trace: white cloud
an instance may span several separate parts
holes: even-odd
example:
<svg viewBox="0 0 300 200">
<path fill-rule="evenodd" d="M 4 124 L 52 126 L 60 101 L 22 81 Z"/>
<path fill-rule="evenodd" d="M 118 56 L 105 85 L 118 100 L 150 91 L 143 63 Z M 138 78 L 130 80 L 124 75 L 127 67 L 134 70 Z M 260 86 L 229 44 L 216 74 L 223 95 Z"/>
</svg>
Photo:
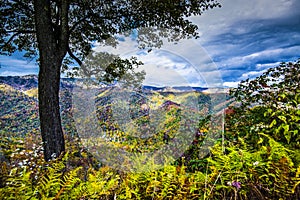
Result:
<svg viewBox="0 0 300 200">
<path fill-rule="evenodd" d="M 282 62 L 276 62 L 274 63 L 260 64 L 256 64 L 256 69 L 265 69 L 274 67 L 279 66 L 279 64 Z"/>
<path fill-rule="evenodd" d="M 242 59 L 245 60 L 255 60 L 262 57 L 273 57 L 277 56 L 276 57 L 284 52 L 284 50 L 287 51 L 289 51 L 289 47 L 288 49 L 278 48 L 279 49 L 274 49 L 264 50 L 259 52 L 253 53 L 249 55 L 243 57 Z M 296 47 L 292 47 L 293 50 Z"/>
<path fill-rule="evenodd" d="M 155 50 L 148 54 L 142 54 L 137 56 L 139 60 L 143 61 L 144 65 L 140 67 L 140 70 L 144 70 L 146 73 L 146 77 L 145 84 L 150 85 L 169 85 L 167 86 L 174 85 L 202 85 L 206 83 L 202 78 L 200 73 L 195 69 L 195 67 L 179 56 L 163 50 Z"/>
<path fill-rule="evenodd" d="M 149 64 L 141 68 L 142 69 L 146 71 L 146 78 L 144 82 L 145 85 L 167 86 L 178 85 L 189 85 L 189 82 L 185 77 L 178 73 L 174 70 L 169 68 L 170 69 L 164 68 L 166 67 L 161 67 Z"/>
<path fill-rule="evenodd" d="M 124 58 L 129 58 L 135 56 L 145 64 L 139 68 L 146 71 L 146 77 L 145 84 L 158 85 L 186 85 L 201 86 L 205 87 L 215 85 L 220 85 L 221 81 L 220 73 L 214 73 L 218 70 L 215 64 L 202 46 L 192 40 L 182 40 L 176 44 L 165 41 L 163 45 L 160 49 L 154 49 L 149 53 L 145 50 L 138 49 L 137 44 L 132 38 L 127 37 L 121 42 L 117 48 L 105 47 L 96 46 L 95 50 L 100 51 L 106 51 L 110 53 L 117 54 Z"/>
<path fill-rule="evenodd" d="M 22 76 L 30 74 L 36 74 L 34 73 L 29 73 L 26 71 L 21 72 L 15 71 L 11 71 L 5 70 L 7 71 L 2 71 L 0 72 L 0 76 Z"/>
<path fill-rule="evenodd" d="M 242 80 L 249 79 L 247 78 L 251 79 L 257 77 L 265 72 L 267 70 L 263 70 L 261 71 L 251 71 L 244 73 L 241 77 Z"/>
<path fill-rule="evenodd" d="M 30 62 L 25 60 L 16 59 L 12 57 L 8 57 L 2 56 L 0 57 L 1 59 L 1 65 L 5 67 L 5 66 L 8 67 L 8 66 L 12 68 L 17 67 L 15 68 L 21 67 L 25 69 L 37 69 L 38 67 L 34 62 Z"/>
<path fill-rule="evenodd" d="M 13 57 L 0 56 L 1 60 L 0 62 L 1 64 L 0 72 L 0 76 L 16 76 L 20 75 L 37 74 L 38 72 L 38 66 L 32 61 L 33 62 L 29 62 L 25 60 L 17 59 Z"/>
<path fill-rule="evenodd" d="M 224 81 L 223 86 L 232 88 L 236 88 L 240 82 L 225 82 Z"/>
</svg>

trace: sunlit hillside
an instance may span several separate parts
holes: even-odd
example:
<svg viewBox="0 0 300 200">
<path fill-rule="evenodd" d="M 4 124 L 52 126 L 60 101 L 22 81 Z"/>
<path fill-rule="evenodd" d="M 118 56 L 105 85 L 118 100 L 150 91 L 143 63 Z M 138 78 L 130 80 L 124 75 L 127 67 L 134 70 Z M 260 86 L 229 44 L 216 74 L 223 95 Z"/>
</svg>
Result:
<svg viewBox="0 0 300 200">
<path fill-rule="evenodd" d="M 24 136 L 29 132 L 38 130 L 39 128 L 38 114 L 37 99 L 29 96 L 20 91 L 17 90 L 6 84 L 0 84 L 0 116 L 1 136 L 5 135 L 8 136 L 14 135 L 17 136 Z"/>
</svg>

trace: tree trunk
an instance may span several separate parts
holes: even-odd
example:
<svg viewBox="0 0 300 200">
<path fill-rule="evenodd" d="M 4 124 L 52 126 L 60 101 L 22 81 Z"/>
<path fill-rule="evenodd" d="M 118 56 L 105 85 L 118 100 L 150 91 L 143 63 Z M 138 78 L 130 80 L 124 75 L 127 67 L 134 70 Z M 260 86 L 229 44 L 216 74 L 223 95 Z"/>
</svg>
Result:
<svg viewBox="0 0 300 200">
<path fill-rule="evenodd" d="M 65 151 L 65 142 L 61 124 L 61 120 L 59 102 L 59 93 L 60 81 L 61 65 L 67 51 L 68 43 L 68 0 L 61 0 L 58 6 L 60 23 L 58 25 L 54 25 L 52 21 L 50 1 L 46 0 L 34 0 L 35 20 L 35 24 L 39 53 L 39 64 L 40 66 L 38 82 L 39 112 L 41 132 L 44 150 L 44 159 L 48 162 L 51 158 L 58 157 L 63 152 Z"/>
<path fill-rule="evenodd" d="M 55 55 L 53 58 L 41 59 L 40 67 L 38 83 L 39 108 L 40 124 L 43 144 L 44 150 L 44 157 L 46 161 L 58 156 L 65 151 L 65 143 L 61 123 L 59 100 L 60 73 L 61 62 L 55 60 Z"/>
</svg>

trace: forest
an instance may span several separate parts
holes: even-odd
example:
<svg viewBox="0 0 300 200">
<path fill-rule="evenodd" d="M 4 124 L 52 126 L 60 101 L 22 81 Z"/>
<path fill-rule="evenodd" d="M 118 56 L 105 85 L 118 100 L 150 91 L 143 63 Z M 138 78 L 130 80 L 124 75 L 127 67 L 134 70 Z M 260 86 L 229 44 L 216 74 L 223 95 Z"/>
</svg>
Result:
<svg viewBox="0 0 300 200">
<path fill-rule="evenodd" d="M 89 118 L 79 122 L 83 118 L 75 117 L 76 109 L 72 103 L 70 93 L 72 87 L 63 81 L 60 93 L 63 130 L 66 143 L 66 151 L 59 157 L 46 162 L 43 158 L 43 149 L 39 127 L 37 99 L 37 89 L 34 81 L 29 78 L 19 82 L 11 80 L 5 82 L 1 79 L 0 90 L 1 94 L 0 131 L 1 158 L 0 199 L 252 199 L 300 199 L 300 138 L 299 134 L 300 108 L 300 60 L 289 63 L 282 63 L 278 66 L 270 69 L 255 79 L 242 81 L 237 88 L 232 88 L 223 101 L 217 101 L 221 94 L 210 94 L 200 91 L 161 91 L 149 90 L 128 94 L 129 108 L 127 115 L 129 120 L 124 122 L 118 119 L 115 110 L 119 112 L 123 105 L 121 101 L 114 101 L 110 94 L 114 88 L 97 90 L 95 98 L 96 106 L 95 114 L 98 126 L 98 134 L 81 135 L 77 129 L 89 127 Z M 117 94 L 125 94 L 126 90 L 119 90 Z M 197 128 L 192 130 L 188 127 L 189 123 Z M 23 85 L 23 89 L 17 88 L 16 85 Z M 103 160 L 105 156 L 112 159 Z M 218 105 L 211 104 L 216 101 Z M 119 154 L 124 157 L 118 158 Z"/>
</svg>

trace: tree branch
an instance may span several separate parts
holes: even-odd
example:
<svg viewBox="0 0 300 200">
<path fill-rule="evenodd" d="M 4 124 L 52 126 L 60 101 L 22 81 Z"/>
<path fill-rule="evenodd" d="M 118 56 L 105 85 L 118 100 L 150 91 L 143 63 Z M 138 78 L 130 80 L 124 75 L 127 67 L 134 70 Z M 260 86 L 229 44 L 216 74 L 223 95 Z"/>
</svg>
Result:
<svg viewBox="0 0 300 200">
<path fill-rule="evenodd" d="M 6 30 L 7 33 L 18 33 L 22 34 L 23 32 L 23 34 L 28 33 L 36 33 L 35 30 Z"/>
<path fill-rule="evenodd" d="M 82 61 L 77 57 L 73 54 L 69 46 L 68 47 L 67 51 L 71 58 L 72 58 L 81 66 L 82 65 Z"/>
<path fill-rule="evenodd" d="M 79 20 L 75 23 L 74 24 L 70 29 L 70 33 L 72 33 L 77 27 L 77 26 L 81 24 L 82 22 L 87 21 L 88 18 L 95 17 L 97 20 L 97 18 L 99 19 L 108 20 L 112 20 L 116 18 L 116 17 L 120 18 L 124 16 L 120 15 L 116 15 L 113 17 L 107 17 L 109 16 L 104 17 L 104 16 L 102 17 L 95 14 L 89 14 L 87 15 L 81 19 Z"/>
<path fill-rule="evenodd" d="M 9 33 L 15 33 L 8 39 L 7 43 L 6 41 L 1 47 L 0 45 L 0 49 L 2 49 L 10 43 L 11 43 L 13 39 L 17 36 L 21 34 L 31 33 L 35 33 L 35 31 L 33 30 L 14 30 L 10 31 L 5 31 Z"/>
<path fill-rule="evenodd" d="M 0 48 L 1 49 L 2 49 L 10 43 L 16 36 L 20 34 L 21 33 L 16 33 L 12 35 L 7 42 L 4 43 Z"/>
<path fill-rule="evenodd" d="M 79 25 L 89 17 L 88 15 L 86 16 L 80 20 L 75 23 L 70 29 L 70 33 L 72 33 L 77 27 Z"/>
<path fill-rule="evenodd" d="M 31 12 L 32 12 L 33 15 L 34 11 L 32 8 L 33 7 L 31 7 L 27 4 L 26 4 L 23 2 L 19 0 L 12 0 L 12 2 L 14 2 L 16 4 L 20 5 L 23 9 L 28 10 Z"/>
</svg>

